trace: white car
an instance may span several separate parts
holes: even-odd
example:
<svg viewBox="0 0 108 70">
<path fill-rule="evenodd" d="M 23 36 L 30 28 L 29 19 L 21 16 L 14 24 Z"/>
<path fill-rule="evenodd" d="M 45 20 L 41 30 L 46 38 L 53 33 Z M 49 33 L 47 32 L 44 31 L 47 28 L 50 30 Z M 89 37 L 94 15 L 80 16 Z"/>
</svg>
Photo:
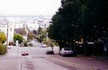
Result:
<svg viewBox="0 0 108 70">
<path fill-rule="evenodd" d="M 42 44 L 42 48 L 43 46 L 44 48 L 48 46 L 46 44 Z"/>
<path fill-rule="evenodd" d="M 52 48 L 50 47 L 48 47 L 46 53 L 47 54 L 54 54 L 54 52 Z"/>
<path fill-rule="evenodd" d="M 11 46 L 8 46 L 7 49 L 11 49 Z"/>
<path fill-rule="evenodd" d="M 60 54 L 60 55 L 65 56 L 72 56 L 73 54 L 73 53 L 72 49 L 68 47 L 65 47 L 61 49 Z"/>
</svg>

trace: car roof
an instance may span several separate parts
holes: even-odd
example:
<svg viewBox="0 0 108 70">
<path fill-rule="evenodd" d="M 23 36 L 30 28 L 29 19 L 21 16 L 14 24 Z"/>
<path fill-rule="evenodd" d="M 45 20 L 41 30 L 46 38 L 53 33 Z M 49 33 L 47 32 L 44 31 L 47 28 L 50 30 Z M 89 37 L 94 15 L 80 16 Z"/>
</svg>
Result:
<svg viewBox="0 0 108 70">
<path fill-rule="evenodd" d="M 69 47 L 65 47 L 62 49 L 67 50 L 71 50 L 71 48 Z"/>
</svg>

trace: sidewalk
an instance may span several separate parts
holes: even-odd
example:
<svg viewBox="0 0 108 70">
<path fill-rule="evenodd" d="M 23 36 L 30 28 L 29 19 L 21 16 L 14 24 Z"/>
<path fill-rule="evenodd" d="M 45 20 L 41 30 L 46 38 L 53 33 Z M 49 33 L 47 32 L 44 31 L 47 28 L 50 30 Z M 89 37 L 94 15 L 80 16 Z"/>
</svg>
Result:
<svg viewBox="0 0 108 70">
<path fill-rule="evenodd" d="M 92 56 L 88 58 L 96 59 L 95 60 L 103 62 L 108 63 L 108 56 Z"/>
<path fill-rule="evenodd" d="M 108 56 L 87 56 L 89 57 L 81 55 L 78 55 L 76 56 L 86 60 L 92 60 L 100 62 L 107 63 L 108 65 Z"/>
<path fill-rule="evenodd" d="M 20 70 L 20 57 L 17 53 L 17 47 L 13 47 L 12 45 L 11 49 L 8 49 L 8 53 L 4 55 L 1 56 L 0 54 L 0 70 Z"/>
</svg>

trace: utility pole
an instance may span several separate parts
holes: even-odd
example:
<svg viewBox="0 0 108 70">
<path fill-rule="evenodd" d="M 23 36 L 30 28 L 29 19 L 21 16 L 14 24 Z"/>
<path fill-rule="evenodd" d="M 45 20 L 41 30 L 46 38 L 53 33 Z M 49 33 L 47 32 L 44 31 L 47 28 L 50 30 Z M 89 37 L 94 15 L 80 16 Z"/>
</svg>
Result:
<svg viewBox="0 0 108 70">
<path fill-rule="evenodd" d="M 8 27 L 9 23 L 7 20 L 8 19 L 4 19 L 4 22 L 5 20 L 7 30 L 6 29 L 7 33 L 6 31 L 7 38 L 6 36 L 7 40 L 6 43 L 6 47 L 8 47 L 8 29 L 9 25 Z"/>
<path fill-rule="evenodd" d="M 8 46 L 8 21 L 7 23 L 7 48 Z"/>
</svg>

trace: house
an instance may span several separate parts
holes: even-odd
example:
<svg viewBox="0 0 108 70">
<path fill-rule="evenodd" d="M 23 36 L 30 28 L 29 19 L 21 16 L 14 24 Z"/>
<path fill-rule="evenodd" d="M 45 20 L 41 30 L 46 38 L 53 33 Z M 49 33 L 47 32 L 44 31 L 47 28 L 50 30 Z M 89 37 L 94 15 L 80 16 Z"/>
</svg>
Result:
<svg viewBox="0 0 108 70">
<path fill-rule="evenodd" d="M 6 16 L 8 17 L 4 16 L 1 16 L 0 19 L 0 31 L 3 32 L 4 32 L 8 39 L 7 39 L 9 44 L 9 42 L 13 42 L 13 36 L 15 32 L 15 29 L 18 28 L 25 28 L 26 32 L 28 32 L 27 29 L 31 30 L 30 31 L 34 30 L 38 30 L 39 26 L 43 28 L 44 29 L 46 29 L 50 24 L 50 19 L 49 18 L 37 17 L 39 16 L 35 17 L 28 16 L 30 17 L 22 16 Z M 27 39 L 27 36 L 25 36 L 23 37 Z M 40 21 L 42 22 L 39 22 Z"/>
<path fill-rule="evenodd" d="M 7 38 L 8 42 L 8 43 L 13 41 L 14 28 L 14 24 L 13 23 L 8 21 L 8 20 L 4 18 L 0 18 L 0 31 L 4 33 L 5 33 L 5 34 L 8 39 Z"/>
</svg>

